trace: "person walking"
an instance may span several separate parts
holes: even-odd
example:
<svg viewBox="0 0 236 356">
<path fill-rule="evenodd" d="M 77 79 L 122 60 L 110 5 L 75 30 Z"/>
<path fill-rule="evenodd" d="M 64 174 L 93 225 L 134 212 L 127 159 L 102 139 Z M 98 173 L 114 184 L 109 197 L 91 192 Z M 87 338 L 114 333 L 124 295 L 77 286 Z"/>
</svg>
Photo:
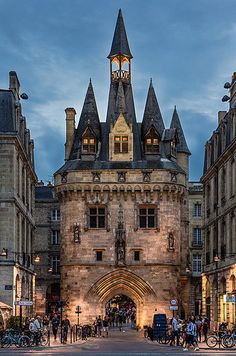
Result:
<svg viewBox="0 0 236 356">
<path fill-rule="evenodd" d="M 54 334 L 54 339 L 56 342 L 57 336 L 57 334 L 60 321 L 57 314 L 55 312 L 54 316 L 51 321 L 53 336 Z"/>
<path fill-rule="evenodd" d="M 103 327 L 104 337 L 106 335 L 107 338 L 108 336 L 108 320 L 106 316 L 105 316 L 103 320 Z"/>
<path fill-rule="evenodd" d="M 68 329 L 69 331 L 70 326 L 70 322 L 67 315 L 66 315 L 63 321 L 62 322 L 62 330 L 63 334 L 62 341 L 63 343 L 67 343 Z"/>
<path fill-rule="evenodd" d="M 97 320 L 97 331 L 98 337 L 101 337 L 102 335 L 102 320 L 100 314 Z"/>
<path fill-rule="evenodd" d="M 202 326 L 202 322 L 199 317 L 198 315 L 196 318 L 196 319 L 195 323 L 196 327 L 197 341 L 201 342 L 201 338 Z"/>
<path fill-rule="evenodd" d="M 183 351 L 188 351 L 188 350 L 191 346 L 194 347 L 195 347 L 194 351 L 199 351 L 199 347 L 197 345 L 195 341 L 196 329 L 196 327 L 192 320 L 191 316 L 188 321 L 186 332 L 186 345 L 183 349 Z"/>
<path fill-rule="evenodd" d="M 207 339 L 207 335 L 209 327 L 209 320 L 205 315 L 203 319 L 202 329 L 204 337 L 204 341 L 205 343 Z"/>
<path fill-rule="evenodd" d="M 177 314 L 175 318 L 175 316 L 173 316 L 172 321 L 172 339 L 170 345 L 171 347 L 174 343 L 174 345 L 179 346 L 179 330 L 178 323 L 179 317 Z"/>
</svg>

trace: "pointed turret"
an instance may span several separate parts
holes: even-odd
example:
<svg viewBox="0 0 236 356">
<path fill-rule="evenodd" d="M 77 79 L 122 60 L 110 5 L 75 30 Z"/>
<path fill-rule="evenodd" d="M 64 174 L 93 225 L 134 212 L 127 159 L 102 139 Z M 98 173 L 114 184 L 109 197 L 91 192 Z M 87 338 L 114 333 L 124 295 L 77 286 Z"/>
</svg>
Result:
<svg viewBox="0 0 236 356">
<path fill-rule="evenodd" d="M 133 58 L 131 53 L 130 50 L 127 37 L 123 18 L 121 9 L 119 9 L 119 11 L 115 30 L 111 48 L 110 52 L 108 56 L 109 59 L 113 57 L 114 56 L 120 55 L 124 55 L 129 58 Z"/>
<path fill-rule="evenodd" d="M 119 81 L 118 89 L 117 93 L 116 102 L 116 111 L 118 114 L 123 113 L 123 115 L 126 111 L 126 109 L 125 98 L 123 85 L 121 81 Z"/>
<path fill-rule="evenodd" d="M 86 95 L 81 114 L 78 126 L 78 134 L 80 138 L 84 133 L 87 127 L 90 127 L 96 136 L 96 137 L 99 141 L 100 137 L 100 123 L 97 109 L 95 97 L 92 84 L 91 79 L 90 80 Z"/>
<path fill-rule="evenodd" d="M 177 152 L 181 152 L 191 155 L 191 153 L 188 148 L 185 138 L 184 134 L 180 121 L 176 108 L 176 106 L 175 106 L 171 122 L 170 128 L 174 128 L 177 130 L 178 138 L 178 142 L 176 147 L 177 151 Z"/>
<path fill-rule="evenodd" d="M 142 125 L 142 133 L 143 139 L 145 136 L 151 128 L 153 126 L 160 138 L 162 137 L 163 132 L 165 128 L 163 120 L 158 103 L 154 89 L 152 84 L 152 80 L 151 79 L 149 88 L 145 107 Z"/>
</svg>

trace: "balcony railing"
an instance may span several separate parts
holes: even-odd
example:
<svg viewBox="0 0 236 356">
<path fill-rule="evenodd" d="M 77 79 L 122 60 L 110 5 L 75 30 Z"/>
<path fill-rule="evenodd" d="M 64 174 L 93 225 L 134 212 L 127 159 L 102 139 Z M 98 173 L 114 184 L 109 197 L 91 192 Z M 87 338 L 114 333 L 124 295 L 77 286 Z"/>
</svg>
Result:
<svg viewBox="0 0 236 356">
<path fill-rule="evenodd" d="M 193 240 L 191 244 L 192 247 L 195 248 L 202 248 L 203 246 L 203 242 L 201 241 L 197 241 Z"/>
</svg>

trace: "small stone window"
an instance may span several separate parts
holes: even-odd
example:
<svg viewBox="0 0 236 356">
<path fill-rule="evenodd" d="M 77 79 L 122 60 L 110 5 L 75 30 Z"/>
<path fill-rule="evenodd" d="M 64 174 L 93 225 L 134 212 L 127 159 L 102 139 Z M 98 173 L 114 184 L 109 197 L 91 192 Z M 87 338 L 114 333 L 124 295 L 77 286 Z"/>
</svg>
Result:
<svg viewBox="0 0 236 356">
<path fill-rule="evenodd" d="M 60 219 L 60 210 L 58 209 L 53 209 L 51 212 L 51 220 L 54 221 L 59 221 Z"/>
<path fill-rule="evenodd" d="M 89 210 L 89 227 L 92 228 L 98 228 L 102 229 L 105 228 L 105 221 L 106 223 L 105 214 L 105 207 L 98 206 L 94 207 L 90 207 Z"/>
<path fill-rule="evenodd" d="M 151 207 L 143 207 L 139 208 L 139 227 L 142 228 L 155 228 L 157 225 L 156 212 L 156 208 L 153 206 L 149 206 Z"/>
<path fill-rule="evenodd" d="M 82 143 L 82 153 L 87 154 L 94 154 L 96 151 L 96 143 L 94 134 L 90 131 L 92 130 L 87 129 L 84 135 L 83 134 Z"/>
<path fill-rule="evenodd" d="M 124 153 L 128 153 L 128 136 L 115 136 L 114 139 L 114 152 L 115 154 Z"/>
<path fill-rule="evenodd" d="M 134 251 L 134 261 L 140 261 L 140 251 Z"/>
<path fill-rule="evenodd" d="M 96 251 L 96 261 L 102 261 L 103 259 L 103 251 Z"/>
<path fill-rule="evenodd" d="M 59 245 L 60 243 L 60 231 L 56 230 L 53 230 L 51 234 L 51 244 L 54 245 Z"/>
<path fill-rule="evenodd" d="M 195 203 L 194 206 L 193 216 L 196 217 L 201 217 L 202 215 L 202 207 L 201 203 Z"/>
<path fill-rule="evenodd" d="M 159 152 L 159 143 L 158 136 L 153 128 L 152 127 L 147 135 L 146 134 L 145 141 L 145 153 L 152 154 L 160 153 Z"/>
</svg>

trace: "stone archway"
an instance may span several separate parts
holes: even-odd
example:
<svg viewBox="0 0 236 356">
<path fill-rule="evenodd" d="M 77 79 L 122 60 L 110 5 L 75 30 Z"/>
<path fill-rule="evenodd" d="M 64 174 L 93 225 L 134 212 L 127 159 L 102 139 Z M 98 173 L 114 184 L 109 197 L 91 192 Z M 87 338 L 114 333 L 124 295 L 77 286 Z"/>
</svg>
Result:
<svg viewBox="0 0 236 356">
<path fill-rule="evenodd" d="M 98 280 L 90 289 L 87 294 L 85 298 L 86 302 L 91 306 L 91 301 L 95 305 L 93 318 L 97 315 L 102 315 L 106 304 L 114 295 L 119 294 L 123 294 L 127 296 L 135 302 L 137 309 L 137 314 L 136 316 L 137 324 L 141 326 L 152 323 L 153 313 L 155 309 L 157 297 L 154 291 L 150 285 L 140 277 L 128 270 L 124 268 L 118 269 L 107 274 Z"/>
</svg>

